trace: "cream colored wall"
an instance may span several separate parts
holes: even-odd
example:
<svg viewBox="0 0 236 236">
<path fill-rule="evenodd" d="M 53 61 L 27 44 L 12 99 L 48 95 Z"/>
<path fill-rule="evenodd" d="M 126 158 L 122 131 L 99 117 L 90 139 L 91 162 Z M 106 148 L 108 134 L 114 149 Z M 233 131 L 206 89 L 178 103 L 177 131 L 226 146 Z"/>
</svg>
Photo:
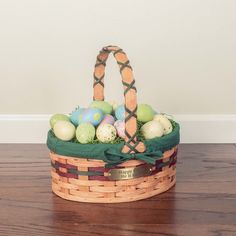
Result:
<svg viewBox="0 0 236 236">
<path fill-rule="evenodd" d="M 72 0 L 68 1 L 56 0 L 0 0 L 0 114 L 49 114 L 57 112 L 70 112 L 77 104 L 86 105 L 92 98 L 92 73 L 96 55 L 102 46 L 109 44 L 116 44 L 120 46 L 127 52 L 134 70 L 137 83 L 139 101 L 151 104 L 158 110 L 179 114 L 221 114 L 236 113 L 236 71 L 235 67 L 236 57 L 236 1 L 232 0 L 175 0 L 163 1 L 155 0 L 144 1 L 134 0 L 121 0 L 117 1 L 105 0 Z M 122 100 L 122 89 L 117 67 L 113 60 L 109 60 L 106 81 L 106 93 L 108 99 Z"/>
</svg>

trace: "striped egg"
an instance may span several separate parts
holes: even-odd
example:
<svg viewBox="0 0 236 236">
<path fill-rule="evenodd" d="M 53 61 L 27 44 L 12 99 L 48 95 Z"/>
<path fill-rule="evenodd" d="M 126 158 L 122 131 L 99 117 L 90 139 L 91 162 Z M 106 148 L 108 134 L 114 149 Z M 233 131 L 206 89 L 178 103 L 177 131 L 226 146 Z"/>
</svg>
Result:
<svg viewBox="0 0 236 236">
<path fill-rule="evenodd" d="M 107 114 L 107 116 L 106 114 L 100 124 L 109 124 L 113 125 L 115 121 L 114 117 L 111 115 Z"/>
</svg>

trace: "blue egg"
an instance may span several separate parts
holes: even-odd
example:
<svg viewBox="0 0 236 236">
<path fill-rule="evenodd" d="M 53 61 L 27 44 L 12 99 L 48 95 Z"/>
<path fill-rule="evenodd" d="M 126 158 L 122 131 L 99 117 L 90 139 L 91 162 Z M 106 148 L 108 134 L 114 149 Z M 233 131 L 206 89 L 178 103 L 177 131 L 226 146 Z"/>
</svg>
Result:
<svg viewBox="0 0 236 236">
<path fill-rule="evenodd" d="M 124 105 L 119 105 L 116 109 L 115 111 L 115 115 L 117 120 L 124 120 L 125 118 L 125 109 Z"/>
<path fill-rule="evenodd" d="M 84 109 L 82 113 L 80 113 L 78 119 L 78 123 L 81 124 L 86 122 L 86 123 L 88 122 L 94 125 L 95 126 L 96 126 L 103 120 L 104 116 L 103 112 L 101 112 L 103 111 L 97 108 L 86 108 L 88 109 Z"/>
<path fill-rule="evenodd" d="M 79 115 L 86 109 L 84 108 L 77 108 L 71 113 L 70 117 L 70 121 L 75 125 L 78 126 L 79 122 L 78 124 L 79 119 Z"/>
</svg>

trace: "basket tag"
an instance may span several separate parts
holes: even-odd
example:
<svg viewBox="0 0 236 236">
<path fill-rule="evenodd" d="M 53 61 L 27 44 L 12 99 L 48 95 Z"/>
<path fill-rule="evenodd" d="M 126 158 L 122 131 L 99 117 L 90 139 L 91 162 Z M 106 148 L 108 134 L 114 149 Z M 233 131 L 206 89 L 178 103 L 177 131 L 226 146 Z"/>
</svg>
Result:
<svg viewBox="0 0 236 236">
<path fill-rule="evenodd" d="M 128 168 L 112 169 L 108 171 L 108 176 L 109 180 L 123 180 L 136 178 L 150 175 L 152 171 L 152 165 L 143 165 L 136 167 Z"/>
</svg>

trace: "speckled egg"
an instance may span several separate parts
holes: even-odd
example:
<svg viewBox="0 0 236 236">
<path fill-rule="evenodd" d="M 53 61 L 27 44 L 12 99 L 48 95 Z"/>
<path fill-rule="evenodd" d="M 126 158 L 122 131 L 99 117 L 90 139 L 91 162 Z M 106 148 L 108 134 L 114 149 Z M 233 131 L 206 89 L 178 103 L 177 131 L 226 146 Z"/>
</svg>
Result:
<svg viewBox="0 0 236 236">
<path fill-rule="evenodd" d="M 116 109 L 115 111 L 115 115 L 117 120 L 124 120 L 125 118 L 125 109 L 124 105 L 119 105 Z"/>
<path fill-rule="evenodd" d="M 143 122 L 147 122 L 152 120 L 154 116 L 154 111 L 151 106 L 150 106 L 146 104 L 139 104 L 137 110 L 137 120 Z"/>
<path fill-rule="evenodd" d="M 102 124 L 98 126 L 96 133 L 97 138 L 100 142 L 105 143 L 109 143 L 115 140 L 117 133 L 116 134 L 116 129 L 113 125 L 109 124 Z"/>
<path fill-rule="evenodd" d="M 111 114 L 112 110 L 112 105 L 107 102 L 103 101 L 93 101 L 90 105 L 89 107 L 93 108 L 97 108 L 101 110 L 103 110 L 101 111 L 105 114 Z"/>
<path fill-rule="evenodd" d="M 125 138 L 125 122 L 121 120 L 117 120 L 114 124 L 115 129 L 116 128 L 118 136 L 122 138 Z"/>
<path fill-rule="evenodd" d="M 95 108 L 86 108 L 88 109 L 84 109 L 79 115 L 78 120 L 78 124 L 87 123 L 89 122 L 90 123 L 94 125 L 95 126 L 97 126 L 102 120 L 104 116 L 103 112 L 99 109 Z"/>
<path fill-rule="evenodd" d="M 78 126 L 79 119 L 79 115 L 83 113 L 82 112 L 86 109 L 84 108 L 78 108 L 80 107 L 77 108 L 72 112 L 70 116 L 70 120 L 74 125 Z"/>
<path fill-rule="evenodd" d="M 172 125 L 168 118 L 164 115 L 158 114 L 160 115 L 155 115 L 153 119 L 153 120 L 158 121 L 160 122 L 164 129 L 164 135 L 171 133 L 173 129 Z"/>
<path fill-rule="evenodd" d="M 160 122 L 156 121 L 152 120 L 154 121 L 150 121 L 145 124 L 141 127 L 141 131 L 144 136 L 145 139 L 150 139 L 163 136 L 164 132 L 164 129 Z"/>
<path fill-rule="evenodd" d="M 100 124 L 109 124 L 113 125 L 115 121 L 114 117 L 111 115 L 107 114 L 107 116 L 106 114 Z"/>
<path fill-rule="evenodd" d="M 90 123 L 83 123 L 79 125 L 76 130 L 76 137 L 79 143 L 80 143 L 84 144 L 89 143 L 93 141 L 95 136 L 95 127 Z"/>
<path fill-rule="evenodd" d="M 67 121 L 57 121 L 54 126 L 53 129 L 55 136 L 60 139 L 64 141 L 70 141 L 75 135 L 75 127 L 71 122 Z"/>
</svg>

